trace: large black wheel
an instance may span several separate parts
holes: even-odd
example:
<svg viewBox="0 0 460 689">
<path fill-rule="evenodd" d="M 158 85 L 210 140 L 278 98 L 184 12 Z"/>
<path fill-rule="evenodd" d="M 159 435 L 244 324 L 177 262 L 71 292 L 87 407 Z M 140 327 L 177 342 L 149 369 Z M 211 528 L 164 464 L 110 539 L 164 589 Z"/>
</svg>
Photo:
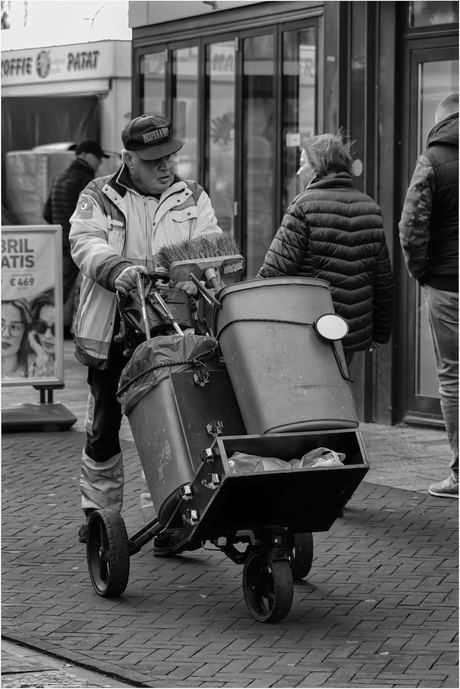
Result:
<svg viewBox="0 0 460 689">
<path fill-rule="evenodd" d="M 293 534 L 288 537 L 288 546 L 292 549 L 293 555 L 293 559 L 291 563 L 292 569 L 292 574 L 294 581 L 302 579 L 310 572 L 313 560 L 313 537 L 311 533 L 301 533 L 297 534 Z"/>
<path fill-rule="evenodd" d="M 284 618 L 291 609 L 293 597 L 293 581 L 291 567 L 288 560 L 276 560 L 268 565 L 265 558 L 257 553 L 253 553 L 246 561 L 243 572 L 243 587 L 246 604 L 253 617 L 259 622 L 274 622 Z"/>
<path fill-rule="evenodd" d="M 126 588 L 129 579 L 130 559 L 128 537 L 124 521 L 120 514 L 112 510 L 96 510 L 92 513 L 88 524 L 87 541 L 87 563 L 92 584 L 97 594 L 103 597 L 115 597 L 121 595 Z"/>
</svg>

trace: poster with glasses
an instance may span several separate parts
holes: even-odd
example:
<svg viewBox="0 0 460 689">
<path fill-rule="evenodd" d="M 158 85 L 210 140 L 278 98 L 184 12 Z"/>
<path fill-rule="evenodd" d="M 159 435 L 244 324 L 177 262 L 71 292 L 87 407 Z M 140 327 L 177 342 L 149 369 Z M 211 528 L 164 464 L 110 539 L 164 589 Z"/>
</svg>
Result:
<svg viewBox="0 0 460 689">
<path fill-rule="evenodd" d="M 1 339 L 2 356 L 1 365 L 1 385 L 32 385 L 36 387 L 60 387 L 64 380 L 62 277 L 62 230 L 60 226 L 3 226 L 1 236 L 2 282 L 1 315 L 2 330 Z"/>
</svg>

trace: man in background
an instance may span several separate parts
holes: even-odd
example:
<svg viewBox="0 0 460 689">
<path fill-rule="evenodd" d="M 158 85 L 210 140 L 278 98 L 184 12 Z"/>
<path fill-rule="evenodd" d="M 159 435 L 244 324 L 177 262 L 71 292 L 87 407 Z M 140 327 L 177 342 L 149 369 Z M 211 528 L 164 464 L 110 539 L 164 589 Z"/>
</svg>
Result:
<svg viewBox="0 0 460 689">
<path fill-rule="evenodd" d="M 79 271 L 71 256 L 69 239 L 70 225 L 70 218 L 76 208 L 80 193 L 95 176 L 103 158 L 110 158 L 95 140 L 85 140 L 78 145 L 76 151 L 76 158 L 67 169 L 54 180 L 49 197 L 46 203 L 43 216 L 46 221 L 51 224 L 57 224 L 62 226 L 63 274 L 63 304 L 67 302 L 76 283 Z"/>
<path fill-rule="evenodd" d="M 435 125 L 428 134 L 426 151 L 419 156 L 406 197 L 399 227 L 401 246 L 409 274 L 419 282 L 425 295 L 429 322 L 434 347 L 442 411 L 452 456 L 449 466 L 450 474 L 445 480 L 429 485 L 429 494 L 439 497 L 458 498 L 458 254 L 458 148 L 459 118 L 458 93 L 448 96 L 440 102 L 435 111 Z"/>
</svg>

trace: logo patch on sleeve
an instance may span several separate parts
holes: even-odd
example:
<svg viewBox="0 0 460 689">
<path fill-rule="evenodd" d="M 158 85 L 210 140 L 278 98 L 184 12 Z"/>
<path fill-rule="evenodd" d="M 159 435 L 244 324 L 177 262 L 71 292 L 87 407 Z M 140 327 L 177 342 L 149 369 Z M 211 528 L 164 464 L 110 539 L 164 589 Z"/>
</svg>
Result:
<svg viewBox="0 0 460 689">
<path fill-rule="evenodd" d="M 79 201 L 78 206 L 77 217 L 83 219 L 91 219 L 93 216 L 93 201 L 90 197 L 86 196 L 82 196 Z"/>
</svg>

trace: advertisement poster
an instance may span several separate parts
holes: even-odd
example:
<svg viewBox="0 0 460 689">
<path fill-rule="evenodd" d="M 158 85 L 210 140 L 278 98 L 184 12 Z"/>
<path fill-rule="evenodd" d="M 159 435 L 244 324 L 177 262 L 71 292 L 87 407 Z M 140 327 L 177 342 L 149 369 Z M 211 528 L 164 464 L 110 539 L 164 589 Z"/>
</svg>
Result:
<svg viewBox="0 0 460 689">
<path fill-rule="evenodd" d="M 31 385 L 44 388 L 62 387 L 64 368 L 62 282 L 62 231 L 60 226 L 12 226 L 2 227 L 1 246 L 2 268 L 2 302 L 1 307 L 2 333 L 1 385 Z"/>
</svg>

